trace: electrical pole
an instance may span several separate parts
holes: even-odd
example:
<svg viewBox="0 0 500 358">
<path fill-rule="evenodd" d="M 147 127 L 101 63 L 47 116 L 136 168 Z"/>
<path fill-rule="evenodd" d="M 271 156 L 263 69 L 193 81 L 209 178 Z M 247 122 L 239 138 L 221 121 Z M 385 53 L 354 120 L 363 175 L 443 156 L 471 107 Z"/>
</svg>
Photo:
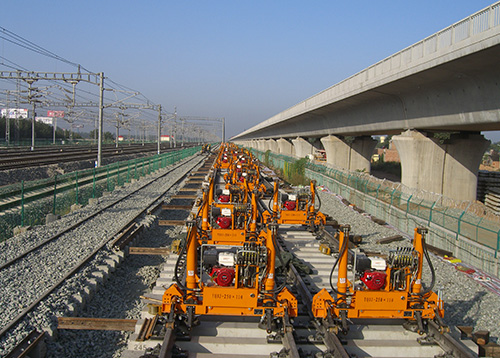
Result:
<svg viewBox="0 0 500 358">
<path fill-rule="evenodd" d="M 160 104 L 158 107 L 158 118 L 157 139 L 157 154 L 160 155 L 161 149 L 161 124 L 162 118 L 161 113 L 162 107 Z"/>
<path fill-rule="evenodd" d="M 119 117 L 119 113 L 115 113 L 116 119 L 116 134 L 115 143 L 115 147 L 118 148 L 119 128 L 120 124 Z"/>
<path fill-rule="evenodd" d="M 31 151 L 34 151 L 35 145 L 35 111 L 36 107 L 34 95 L 33 97 L 32 92 L 32 85 L 36 80 L 31 79 L 27 79 L 26 82 L 28 82 L 29 86 L 29 88 L 28 101 L 31 102 L 32 106 L 32 123 L 31 144 Z"/>
<path fill-rule="evenodd" d="M 222 143 L 226 142 L 225 141 L 225 119 L 223 116 L 222 121 Z"/>
<path fill-rule="evenodd" d="M 176 145 L 176 129 L 177 111 L 176 107 L 174 107 L 174 115 L 173 132 L 172 136 L 173 138 L 173 146 L 175 149 Z"/>
<path fill-rule="evenodd" d="M 9 105 L 9 91 L 7 91 L 6 94 L 6 100 L 7 98 L 6 105 L 6 112 L 7 112 L 5 117 L 6 121 L 6 134 L 5 138 L 6 142 L 6 145 L 9 146 L 10 138 L 10 117 L 8 113 Z"/>
<path fill-rule="evenodd" d="M 143 118 L 142 120 L 142 146 L 144 146 L 145 142 L 146 131 L 145 130 L 145 123 Z"/>
<path fill-rule="evenodd" d="M 184 147 L 184 143 L 185 139 L 184 140 L 185 134 L 185 119 L 181 118 L 182 127 L 181 128 L 182 133 L 181 142 L 181 147 Z"/>
<path fill-rule="evenodd" d="M 55 145 L 56 141 L 56 137 L 57 121 L 57 117 L 54 116 L 53 119 L 54 123 L 53 124 L 53 145 Z"/>
<path fill-rule="evenodd" d="M 101 72 L 97 75 L 99 75 L 99 114 L 98 137 L 98 153 L 96 166 L 100 168 L 102 160 L 102 155 L 103 125 L 103 121 L 104 99 L 104 74 L 105 73 Z"/>
</svg>

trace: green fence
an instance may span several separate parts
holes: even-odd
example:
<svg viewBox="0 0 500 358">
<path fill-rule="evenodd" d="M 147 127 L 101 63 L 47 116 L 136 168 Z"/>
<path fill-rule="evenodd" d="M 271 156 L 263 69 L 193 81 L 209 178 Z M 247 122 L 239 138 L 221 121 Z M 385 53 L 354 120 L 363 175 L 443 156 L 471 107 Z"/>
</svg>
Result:
<svg viewBox="0 0 500 358">
<path fill-rule="evenodd" d="M 458 202 L 436 194 L 409 188 L 401 184 L 375 178 L 365 173 L 343 171 L 323 164 L 317 164 L 309 162 L 306 166 L 305 173 L 306 177 L 316 180 L 318 185 L 323 185 L 369 213 L 386 221 L 400 230 L 412 235 L 414 227 L 423 225 L 429 228 L 428 242 L 433 245 L 452 252 L 457 256 L 476 266 L 499 277 L 500 225 L 500 217 L 488 211 L 482 203 L 476 202 Z M 297 159 L 269 152 L 263 153 L 252 148 L 251 150 L 261 160 L 289 175 L 297 174 L 290 172 L 292 165 Z"/>
<path fill-rule="evenodd" d="M 44 224 L 47 214 L 63 215 L 70 212 L 72 204 L 87 205 L 90 198 L 98 198 L 105 192 L 111 192 L 116 188 L 173 164 L 200 151 L 200 147 L 191 147 L 154 156 L 119 162 L 96 168 L 78 171 L 41 180 L 17 183 L 0 188 L 0 241 L 12 236 L 14 228 L 18 226 L 31 226 Z"/>
</svg>

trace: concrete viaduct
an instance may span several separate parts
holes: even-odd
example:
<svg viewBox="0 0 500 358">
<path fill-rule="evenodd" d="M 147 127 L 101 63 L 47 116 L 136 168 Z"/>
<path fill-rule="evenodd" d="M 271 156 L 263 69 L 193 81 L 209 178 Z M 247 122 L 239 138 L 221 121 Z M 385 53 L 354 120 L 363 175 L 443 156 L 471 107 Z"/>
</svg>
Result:
<svg viewBox="0 0 500 358">
<path fill-rule="evenodd" d="M 381 61 L 331 87 L 264 121 L 232 138 L 233 142 L 261 150 L 301 157 L 311 154 L 315 147 L 325 149 L 328 163 L 347 170 L 370 170 L 370 160 L 376 141 L 370 136 L 380 134 L 393 134 L 392 139 L 400 155 L 402 166 L 402 183 L 410 187 L 426 190 L 459 200 L 475 200 L 478 168 L 483 154 L 490 143 L 479 133 L 483 131 L 500 130 L 500 1 Z M 433 137 L 433 132 L 455 132 L 448 141 L 442 142 Z"/>
</svg>

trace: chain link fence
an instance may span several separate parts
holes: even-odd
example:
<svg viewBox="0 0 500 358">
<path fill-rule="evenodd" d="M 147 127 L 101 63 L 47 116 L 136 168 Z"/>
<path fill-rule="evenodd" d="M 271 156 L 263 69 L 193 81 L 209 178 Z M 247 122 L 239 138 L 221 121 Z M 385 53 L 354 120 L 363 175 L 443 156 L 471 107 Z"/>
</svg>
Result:
<svg viewBox="0 0 500 358">
<path fill-rule="evenodd" d="M 425 226 L 430 229 L 427 240 L 430 244 L 451 252 L 456 256 L 487 272 L 499 277 L 500 225 L 500 217 L 488 210 L 485 205 L 477 201 L 471 202 L 458 201 L 433 193 L 407 187 L 402 184 L 376 178 L 365 173 L 344 171 L 325 164 L 319 164 L 307 162 L 304 173 L 307 178 L 316 180 L 317 184 L 324 186 L 371 214 L 386 221 L 401 231 L 411 234 L 416 226 Z M 269 152 L 265 153 L 251 149 L 260 160 L 273 167 L 280 170 L 288 177 L 299 174 L 292 172 L 297 159 L 290 157 Z"/>
<path fill-rule="evenodd" d="M 90 199 L 100 197 L 106 192 L 111 192 L 115 189 L 177 162 L 200 151 L 201 147 L 197 146 L 148 157 L 113 163 L 105 166 L 78 171 L 62 175 L 57 175 L 53 178 L 19 183 L 0 187 L 0 242 L 14 235 L 14 228 L 45 224 L 47 214 L 64 215 L 70 212 L 73 205 L 87 205 Z"/>
</svg>

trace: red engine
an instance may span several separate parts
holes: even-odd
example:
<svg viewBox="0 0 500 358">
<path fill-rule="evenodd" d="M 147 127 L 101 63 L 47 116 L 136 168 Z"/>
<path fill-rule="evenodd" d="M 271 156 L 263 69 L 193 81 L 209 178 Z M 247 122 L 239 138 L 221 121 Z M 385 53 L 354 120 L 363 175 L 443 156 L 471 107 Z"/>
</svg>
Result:
<svg viewBox="0 0 500 358">
<path fill-rule="evenodd" d="M 365 271 L 362 277 L 360 278 L 363 283 L 371 290 L 378 290 L 384 287 L 386 279 L 386 273 L 379 271 Z"/>
<path fill-rule="evenodd" d="M 225 195 L 223 194 L 218 197 L 219 202 L 224 203 L 228 203 L 230 201 L 230 197 L 229 195 Z"/>
<path fill-rule="evenodd" d="M 235 276 L 235 272 L 234 268 L 222 267 L 213 267 L 210 275 L 212 279 L 217 285 L 222 286 L 230 286 Z"/>
<path fill-rule="evenodd" d="M 285 201 L 284 206 L 287 209 L 285 210 L 289 210 L 291 211 L 295 210 L 296 206 L 296 202 L 294 201 Z"/>
<path fill-rule="evenodd" d="M 232 218 L 230 217 L 225 216 L 221 216 L 217 218 L 216 222 L 218 226 L 222 229 L 227 229 L 231 227 L 232 222 Z"/>
</svg>

